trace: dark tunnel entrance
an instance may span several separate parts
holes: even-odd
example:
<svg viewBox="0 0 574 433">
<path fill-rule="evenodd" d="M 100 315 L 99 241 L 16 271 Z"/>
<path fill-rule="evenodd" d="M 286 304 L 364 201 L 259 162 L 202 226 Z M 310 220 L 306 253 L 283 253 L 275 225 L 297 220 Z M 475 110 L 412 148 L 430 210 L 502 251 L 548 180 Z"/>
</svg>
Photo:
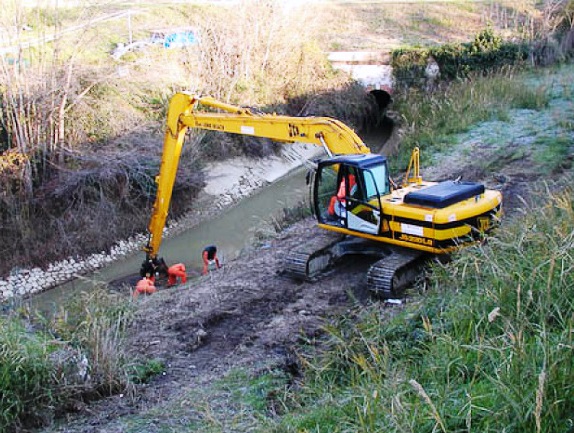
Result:
<svg viewBox="0 0 574 433">
<path fill-rule="evenodd" d="M 373 95 L 378 106 L 381 111 L 382 112 L 387 111 L 386 110 L 391 102 L 391 98 L 392 99 L 390 95 L 387 91 L 383 90 L 376 89 L 369 92 L 371 93 L 369 94 Z"/>
</svg>

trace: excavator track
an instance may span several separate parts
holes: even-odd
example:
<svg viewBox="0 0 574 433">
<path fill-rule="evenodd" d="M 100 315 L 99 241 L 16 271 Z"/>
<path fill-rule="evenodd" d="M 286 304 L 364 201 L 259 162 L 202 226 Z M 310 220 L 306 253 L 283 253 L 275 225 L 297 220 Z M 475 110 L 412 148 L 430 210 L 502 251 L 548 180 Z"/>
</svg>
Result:
<svg viewBox="0 0 574 433">
<path fill-rule="evenodd" d="M 322 276 L 335 269 L 334 263 L 346 254 L 362 254 L 380 259 L 371 265 L 367 274 L 367 288 L 375 296 L 386 299 L 403 298 L 405 288 L 412 284 L 420 274 L 423 265 L 428 255 L 420 251 L 368 242 L 359 238 L 350 238 L 334 233 L 317 229 L 311 236 L 311 240 L 290 250 L 284 260 L 282 274 L 291 278 L 306 281 L 315 282 Z"/>
<path fill-rule="evenodd" d="M 387 299 L 403 297 L 405 288 L 414 282 L 420 273 L 425 256 L 423 252 L 413 250 L 401 249 L 393 249 L 392 253 L 380 260 L 374 263 L 370 268 L 367 275 L 367 282 L 369 291 L 378 297 Z"/>
<path fill-rule="evenodd" d="M 339 256 L 336 245 L 345 237 L 339 234 L 316 229 L 316 232 L 312 236 L 312 240 L 291 249 L 284 260 L 283 267 L 283 274 L 295 279 L 303 280 L 312 282 L 317 280 L 319 276 L 326 272 L 340 256 Z"/>
</svg>

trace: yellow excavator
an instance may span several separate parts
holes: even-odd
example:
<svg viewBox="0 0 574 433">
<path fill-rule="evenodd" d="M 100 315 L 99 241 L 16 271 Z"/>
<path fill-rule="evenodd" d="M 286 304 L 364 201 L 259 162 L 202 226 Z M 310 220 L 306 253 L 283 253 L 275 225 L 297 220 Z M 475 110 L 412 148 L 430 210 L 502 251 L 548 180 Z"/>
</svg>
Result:
<svg viewBox="0 0 574 433">
<path fill-rule="evenodd" d="M 423 181 L 420 172 L 418 147 L 413 150 L 404 181 L 398 187 L 391 178 L 386 157 L 372 153 L 353 130 L 338 120 L 326 117 L 297 117 L 257 113 L 249 109 L 227 104 L 208 97 L 200 97 L 185 93 L 177 93 L 172 98 L 169 105 L 160 174 L 156 177 L 157 191 L 149 227 L 149 237 L 144 249 L 147 258 L 142 265 L 142 275 L 162 261 L 158 256 L 185 134 L 189 128 L 217 131 L 266 138 L 283 143 L 310 143 L 324 148 L 327 157 L 318 160 L 312 176 L 312 207 L 318 222 L 317 234 L 289 252 L 285 259 L 283 272 L 293 277 L 312 281 L 336 264 L 345 255 L 367 255 L 375 258 L 367 273 L 367 283 L 370 291 L 384 298 L 398 298 L 420 272 L 420 265 L 430 256 L 448 254 L 460 248 L 480 241 L 499 221 L 502 210 L 502 196 L 499 191 L 487 190 L 481 183 L 454 181 L 432 182 Z"/>
</svg>

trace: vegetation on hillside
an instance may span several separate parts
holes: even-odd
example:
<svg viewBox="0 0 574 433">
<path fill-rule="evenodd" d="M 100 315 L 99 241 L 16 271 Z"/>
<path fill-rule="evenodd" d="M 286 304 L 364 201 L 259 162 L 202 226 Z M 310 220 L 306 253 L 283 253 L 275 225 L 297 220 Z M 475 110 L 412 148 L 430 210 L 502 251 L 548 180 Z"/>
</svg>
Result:
<svg viewBox="0 0 574 433">
<path fill-rule="evenodd" d="M 521 109 L 540 110 L 547 106 L 551 97 L 546 86 L 524 86 L 525 75 L 512 70 L 490 75 L 487 80 L 475 76 L 471 84 L 465 82 L 457 85 L 440 86 L 430 93 L 422 91 L 415 87 L 406 90 L 395 97 L 393 108 L 401 117 L 401 124 L 405 131 L 405 135 L 401 141 L 401 147 L 408 150 L 417 145 L 423 150 L 434 152 L 448 149 L 451 138 L 454 134 L 465 132 L 474 125 L 484 121 L 507 118 L 509 109 Z M 398 159 L 401 167 L 405 165 L 408 152 L 402 152 Z"/>
<path fill-rule="evenodd" d="M 126 329 L 133 319 L 133 306 L 128 300 L 109 293 L 106 287 L 96 287 L 93 292 L 71 300 L 61 305 L 57 314 L 47 318 L 36 312 L 32 315 L 16 303 L 0 319 L 1 332 L 0 337 L 0 431 L 21 431 L 48 424 L 56 417 L 70 410 L 77 410 L 84 402 L 121 392 L 128 398 L 135 384 L 148 380 L 150 375 L 159 373 L 162 366 L 152 360 L 129 359 L 124 342 Z"/>
<path fill-rule="evenodd" d="M 329 336 L 320 353 L 305 347 L 300 350 L 304 376 L 295 383 L 283 371 L 254 376 L 241 372 L 219 384 L 249 416 L 249 430 L 285 432 L 408 431 L 565 431 L 570 427 L 574 401 L 572 351 L 572 245 L 574 213 L 570 190 L 548 193 L 550 202 L 525 209 L 525 215 L 504 227 L 487 245 L 459 255 L 451 264 L 435 267 L 420 301 L 391 318 L 379 304 L 360 308 L 327 328 Z M 30 63 L 2 61 L 2 117 L 0 223 L 5 249 L 0 255 L 23 251 L 31 261 L 49 259 L 46 249 L 62 255 L 89 250 L 98 238 L 102 245 L 141 227 L 146 219 L 140 204 L 153 195 L 153 180 L 159 161 L 156 139 L 168 95 L 186 84 L 185 80 L 154 85 L 143 78 L 156 64 L 177 55 L 159 50 L 134 55 L 128 64 L 102 66 L 78 45 L 71 53 L 56 45 L 39 49 Z M 162 369 L 155 361 L 127 360 L 122 342 L 131 318 L 131 306 L 99 291 L 63 307 L 60 315 L 40 321 L 23 311 L 2 317 L 0 349 L 1 428 L 8 430 L 48 423 L 75 402 L 120 392 L 129 394 L 132 386 Z M 261 104 L 309 114 L 328 114 L 352 119 L 356 110 L 348 110 L 343 97 L 335 107 L 322 103 L 336 95 L 357 95 L 355 86 L 331 70 L 315 45 L 289 46 L 300 60 L 294 70 L 268 69 L 246 56 L 217 81 L 208 81 L 212 94 L 234 102 Z M 395 109 L 404 117 L 405 143 L 439 148 L 445 144 L 438 139 L 494 116 L 502 117 L 513 107 L 543 108 L 549 101 L 547 91 L 519 86 L 510 74 L 442 88 L 428 95 L 416 90 L 397 96 Z M 189 167 L 184 167 L 180 191 L 193 192 L 201 187 L 200 156 L 190 150 Z M 222 422 L 208 413 L 178 431 L 221 431 Z M 255 37 L 250 43 L 265 41 L 269 50 L 256 46 L 270 56 L 279 48 L 273 29 L 268 29 L 267 38 Z M 222 61 L 244 52 L 244 45 L 230 44 L 227 36 L 221 49 Z M 232 17 L 215 15 L 207 27 L 224 32 Z M 132 78 L 124 80 L 99 73 L 126 65 Z M 284 23 L 262 14 L 260 24 Z M 176 65 L 191 74 L 193 62 Z M 53 22 L 55 15 L 44 14 L 39 22 Z M 82 368 L 84 358 L 90 367 L 88 375 Z M 34 230 L 35 226 L 47 227 L 44 234 Z M 208 48 L 218 48 L 215 37 Z M 124 218 L 138 213 L 142 219 Z"/>
</svg>

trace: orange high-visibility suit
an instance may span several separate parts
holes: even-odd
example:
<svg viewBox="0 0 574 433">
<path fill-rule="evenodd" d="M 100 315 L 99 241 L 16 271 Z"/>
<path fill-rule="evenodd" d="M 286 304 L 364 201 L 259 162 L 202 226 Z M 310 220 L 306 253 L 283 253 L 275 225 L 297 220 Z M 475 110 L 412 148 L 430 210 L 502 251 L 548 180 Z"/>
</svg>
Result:
<svg viewBox="0 0 574 433">
<path fill-rule="evenodd" d="M 343 177 L 340 184 L 338 191 L 336 195 L 332 196 L 329 204 L 328 211 L 329 215 L 334 215 L 337 213 L 335 207 L 338 201 L 344 208 L 346 203 L 345 199 L 346 193 L 346 181 L 345 177 Z M 354 175 L 349 175 L 349 189 L 351 190 L 356 184 L 356 180 Z"/>
<path fill-rule="evenodd" d="M 134 298 L 137 298 L 140 293 L 145 294 L 151 294 L 156 292 L 157 290 L 155 287 L 154 282 L 150 279 L 145 277 L 143 278 L 137 282 L 133 295 Z"/>
<path fill-rule="evenodd" d="M 187 277 L 185 265 L 182 262 L 177 264 L 173 265 L 168 268 L 168 286 L 172 286 L 177 283 L 177 279 L 179 276 L 181 284 L 187 282 Z"/>
</svg>

